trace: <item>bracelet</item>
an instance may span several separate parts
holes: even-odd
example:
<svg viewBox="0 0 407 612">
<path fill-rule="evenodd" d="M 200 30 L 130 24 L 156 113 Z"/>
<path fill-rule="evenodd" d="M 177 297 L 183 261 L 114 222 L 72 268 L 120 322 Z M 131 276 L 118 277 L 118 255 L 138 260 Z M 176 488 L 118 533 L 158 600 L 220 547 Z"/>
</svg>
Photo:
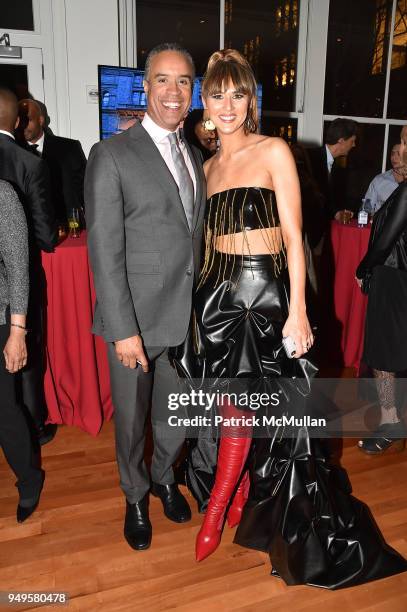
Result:
<svg viewBox="0 0 407 612">
<path fill-rule="evenodd" d="M 23 330 L 27 333 L 29 330 L 25 327 L 21 325 L 14 323 L 10 323 L 10 326 L 13 326 Z"/>
</svg>

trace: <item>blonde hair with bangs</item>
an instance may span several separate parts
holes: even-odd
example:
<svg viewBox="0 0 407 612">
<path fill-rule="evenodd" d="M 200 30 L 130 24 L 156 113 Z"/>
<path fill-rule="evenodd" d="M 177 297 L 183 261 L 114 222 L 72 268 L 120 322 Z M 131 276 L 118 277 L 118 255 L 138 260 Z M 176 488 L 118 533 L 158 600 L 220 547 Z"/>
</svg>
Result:
<svg viewBox="0 0 407 612">
<path fill-rule="evenodd" d="M 206 99 L 209 96 L 221 92 L 223 87 L 227 86 L 231 82 L 237 91 L 245 94 L 249 96 L 249 103 L 247 115 L 244 124 L 244 130 L 246 134 L 258 132 L 257 86 L 256 81 L 251 67 L 245 57 L 236 50 L 232 49 L 223 49 L 212 54 L 209 59 L 207 68 L 202 85 L 202 97 Z"/>
</svg>

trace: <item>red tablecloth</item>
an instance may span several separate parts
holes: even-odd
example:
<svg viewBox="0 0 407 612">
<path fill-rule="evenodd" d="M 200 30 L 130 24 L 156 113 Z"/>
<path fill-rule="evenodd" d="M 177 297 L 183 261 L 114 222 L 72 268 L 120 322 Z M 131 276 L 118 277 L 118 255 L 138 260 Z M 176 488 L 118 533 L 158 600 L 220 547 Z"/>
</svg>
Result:
<svg viewBox="0 0 407 612">
<path fill-rule="evenodd" d="M 75 425 L 94 435 L 98 433 L 104 419 L 110 419 L 113 412 L 106 347 L 102 339 L 91 334 L 92 316 L 95 297 L 86 244 L 86 232 L 76 239 L 68 238 L 51 254 L 43 253 L 42 259 L 47 281 L 47 308 L 45 393 L 49 414 L 49 422 L 60 424 Z"/>
<path fill-rule="evenodd" d="M 366 253 L 370 234 L 370 225 L 364 228 L 359 228 L 355 220 L 346 226 L 335 221 L 332 222 L 330 236 L 332 248 L 334 271 L 333 301 L 336 319 L 342 324 L 341 339 L 341 349 L 345 366 L 359 368 L 363 349 L 364 327 L 367 302 L 367 297 L 362 293 L 355 280 L 355 272 L 358 265 Z"/>
</svg>

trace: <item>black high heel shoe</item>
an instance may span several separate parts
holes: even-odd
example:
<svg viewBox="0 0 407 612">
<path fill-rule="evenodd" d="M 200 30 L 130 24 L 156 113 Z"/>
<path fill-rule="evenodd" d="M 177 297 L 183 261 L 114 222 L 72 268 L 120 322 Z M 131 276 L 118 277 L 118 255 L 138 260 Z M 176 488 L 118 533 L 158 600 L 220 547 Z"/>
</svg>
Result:
<svg viewBox="0 0 407 612">
<path fill-rule="evenodd" d="M 362 439 L 358 441 L 358 447 L 367 454 L 382 454 L 390 448 L 392 447 L 394 451 L 403 451 L 406 445 L 407 430 L 403 422 L 400 421 L 396 423 L 386 424 L 381 425 L 374 433 L 374 437 Z"/>
</svg>

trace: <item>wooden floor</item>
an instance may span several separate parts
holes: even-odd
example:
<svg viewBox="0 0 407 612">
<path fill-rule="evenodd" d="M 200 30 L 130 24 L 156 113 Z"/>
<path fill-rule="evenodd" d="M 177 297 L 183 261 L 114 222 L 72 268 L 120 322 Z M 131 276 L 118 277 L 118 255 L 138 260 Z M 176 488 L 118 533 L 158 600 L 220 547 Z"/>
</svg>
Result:
<svg viewBox="0 0 407 612">
<path fill-rule="evenodd" d="M 129 610 L 157 611 L 173 609 L 191 612 L 216 610 L 313 612 L 382 611 L 403 612 L 407 609 L 407 573 L 358 587 L 335 592 L 309 587 L 286 587 L 281 580 L 271 577 L 269 560 L 264 554 L 244 549 L 232 543 L 234 530 L 225 529 L 221 545 L 213 556 L 199 564 L 194 561 L 194 541 L 201 519 L 193 503 L 193 520 L 185 525 L 176 525 L 164 518 L 160 502 L 154 497 L 151 501 L 151 517 L 153 525 L 153 542 L 150 550 L 142 552 L 132 551 L 122 537 L 124 500 L 119 487 L 114 453 L 113 426 L 107 423 L 98 437 L 94 438 L 75 428 L 61 427 L 54 441 L 43 448 L 43 464 L 46 471 L 45 485 L 39 508 L 26 523 L 19 525 L 15 522 L 16 493 L 13 476 L 1 456 L 0 461 L 0 590 L 23 591 L 64 591 L 69 593 L 71 603 L 66 607 L 49 606 L 44 609 L 104 611 Z M 407 557 L 407 451 L 382 457 L 367 457 L 349 443 L 345 446 L 342 463 L 349 471 L 355 494 L 369 504 L 388 542 Z M 38 609 L 26 606 L 18 609 Z"/>
</svg>

